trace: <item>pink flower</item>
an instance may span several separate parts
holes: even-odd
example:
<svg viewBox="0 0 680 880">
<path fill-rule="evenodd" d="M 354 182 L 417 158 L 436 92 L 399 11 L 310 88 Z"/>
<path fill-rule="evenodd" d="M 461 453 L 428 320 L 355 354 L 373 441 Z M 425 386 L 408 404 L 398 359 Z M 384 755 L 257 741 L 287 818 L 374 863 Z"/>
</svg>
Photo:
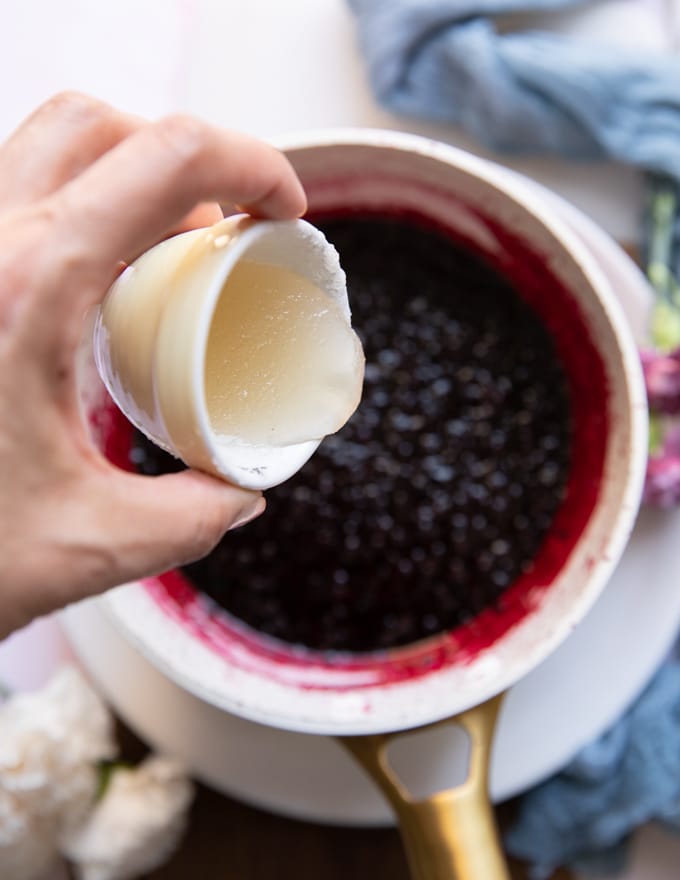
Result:
<svg viewBox="0 0 680 880">
<path fill-rule="evenodd" d="M 643 498 L 645 503 L 659 507 L 668 509 L 680 503 L 680 456 L 665 451 L 660 455 L 650 457 L 647 468 L 646 480 Z"/>
<path fill-rule="evenodd" d="M 680 415 L 680 348 L 668 354 L 663 354 L 651 351 L 642 351 L 641 357 L 650 408 L 656 412 L 671 415 Z"/>
</svg>

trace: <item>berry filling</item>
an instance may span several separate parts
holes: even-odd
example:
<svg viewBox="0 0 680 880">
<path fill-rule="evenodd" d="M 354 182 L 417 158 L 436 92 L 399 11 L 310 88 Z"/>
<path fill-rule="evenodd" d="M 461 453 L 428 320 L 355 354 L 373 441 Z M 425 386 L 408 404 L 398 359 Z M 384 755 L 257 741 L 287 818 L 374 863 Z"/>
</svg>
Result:
<svg viewBox="0 0 680 880">
<path fill-rule="evenodd" d="M 513 583 L 530 573 L 567 491 L 573 441 L 569 382 L 554 341 L 541 318 L 506 278 L 482 258 L 438 230 L 393 216 L 348 216 L 315 221 L 338 250 L 347 278 L 353 325 L 362 339 L 367 361 L 364 394 L 357 412 L 339 433 L 327 438 L 304 468 L 288 482 L 267 492 L 267 513 L 243 529 L 228 534 L 208 557 L 182 569 L 186 578 L 233 617 L 278 640 L 325 652 L 367 652 L 401 646 L 462 626 L 486 609 L 497 609 Z M 136 432 L 129 453 L 129 466 L 150 476 L 183 467 Z"/>
</svg>

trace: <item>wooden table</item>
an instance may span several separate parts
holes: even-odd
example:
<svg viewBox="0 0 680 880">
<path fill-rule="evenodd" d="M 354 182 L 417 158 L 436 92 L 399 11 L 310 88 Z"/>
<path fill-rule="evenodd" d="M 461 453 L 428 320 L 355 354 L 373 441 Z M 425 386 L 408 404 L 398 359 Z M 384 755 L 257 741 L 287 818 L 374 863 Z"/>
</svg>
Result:
<svg viewBox="0 0 680 880">
<path fill-rule="evenodd" d="M 166 865 L 149 875 L 149 880 L 283 880 L 409 880 L 409 874 L 397 830 L 387 829 L 354 829 L 330 827 L 286 819 L 244 805 L 199 785 L 188 832 L 176 854 Z M 122 726 L 119 735 L 124 757 L 135 763 L 143 757 L 146 747 Z M 521 865 L 513 863 L 512 880 L 526 880 L 526 874 Z M 567 872 L 558 872 L 552 880 L 571 880 Z M 500 812 L 505 817 L 512 807 L 506 804 Z"/>
<path fill-rule="evenodd" d="M 154 880 L 186 880 L 191 877 L 203 880 L 308 880 L 405 880 L 410 880 L 398 833 L 394 830 L 358 829 L 335 828 L 288 820 L 250 808 L 201 787 L 194 809 L 190 829 L 180 849 L 168 864 L 151 875 Z M 525 880 L 526 876 L 520 865 L 514 864 L 512 876 L 516 880 Z M 560 873 L 553 880 L 568 880 L 568 874 Z"/>
</svg>

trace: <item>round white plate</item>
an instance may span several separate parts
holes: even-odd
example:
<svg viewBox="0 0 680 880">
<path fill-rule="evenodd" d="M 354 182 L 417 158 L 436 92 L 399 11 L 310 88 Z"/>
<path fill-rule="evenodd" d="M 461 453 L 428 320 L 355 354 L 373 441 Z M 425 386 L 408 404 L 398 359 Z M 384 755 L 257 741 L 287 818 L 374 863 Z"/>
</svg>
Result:
<svg viewBox="0 0 680 880">
<path fill-rule="evenodd" d="M 501 716 L 491 768 L 491 793 L 496 802 L 513 796 L 559 769 L 587 742 L 602 732 L 634 699 L 671 646 L 680 622 L 680 596 L 676 576 L 680 514 L 649 511 L 642 512 L 630 543 L 611 582 L 585 620 L 550 658 L 513 688 L 507 698 Z M 278 730 L 240 719 L 199 700 L 167 679 L 120 634 L 97 599 L 70 608 L 62 617 L 71 642 L 88 671 L 128 724 L 153 746 L 182 756 L 202 781 L 237 798 L 279 813 L 309 820 L 352 825 L 392 824 L 392 814 L 379 793 L 333 739 Z M 572 207 L 558 200 L 555 206 L 580 233 L 621 294 L 621 300 L 638 338 L 642 339 L 651 296 L 640 273 L 608 237 Z M 417 735 L 399 746 L 398 769 L 415 794 L 433 791 L 460 775 L 466 752 L 462 737 L 441 732 Z"/>
</svg>

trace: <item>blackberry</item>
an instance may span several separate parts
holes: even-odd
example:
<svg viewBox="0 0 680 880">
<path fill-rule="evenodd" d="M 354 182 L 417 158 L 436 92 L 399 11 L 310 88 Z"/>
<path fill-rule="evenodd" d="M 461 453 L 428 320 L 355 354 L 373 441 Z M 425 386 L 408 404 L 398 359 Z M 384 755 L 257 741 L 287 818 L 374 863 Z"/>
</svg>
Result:
<svg viewBox="0 0 680 880">
<path fill-rule="evenodd" d="M 363 402 L 341 432 L 325 440 L 308 464 L 290 481 L 268 492 L 267 514 L 241 530 L 228 534 L 209 556 L 183 569 L 188 579 L 236 618 L 275 638 L 322 651 L 364 652 L 407 644 L 459 626 L 496 602 L 520 574 L 530 569 L 563 496 L 570 466 L 570 412 L 566 377 L 548 331 L 507 280 L 477 256 L 438 232 L 385 217 L 346 217 L 317 223 L 338 249 L 346 273 L 354 325 L 363 342 L 367 363 Z M 177 463 L 137 434 L 129 458 L 136 470 L 152 474 L 177 468 Z"/>
</svg>

